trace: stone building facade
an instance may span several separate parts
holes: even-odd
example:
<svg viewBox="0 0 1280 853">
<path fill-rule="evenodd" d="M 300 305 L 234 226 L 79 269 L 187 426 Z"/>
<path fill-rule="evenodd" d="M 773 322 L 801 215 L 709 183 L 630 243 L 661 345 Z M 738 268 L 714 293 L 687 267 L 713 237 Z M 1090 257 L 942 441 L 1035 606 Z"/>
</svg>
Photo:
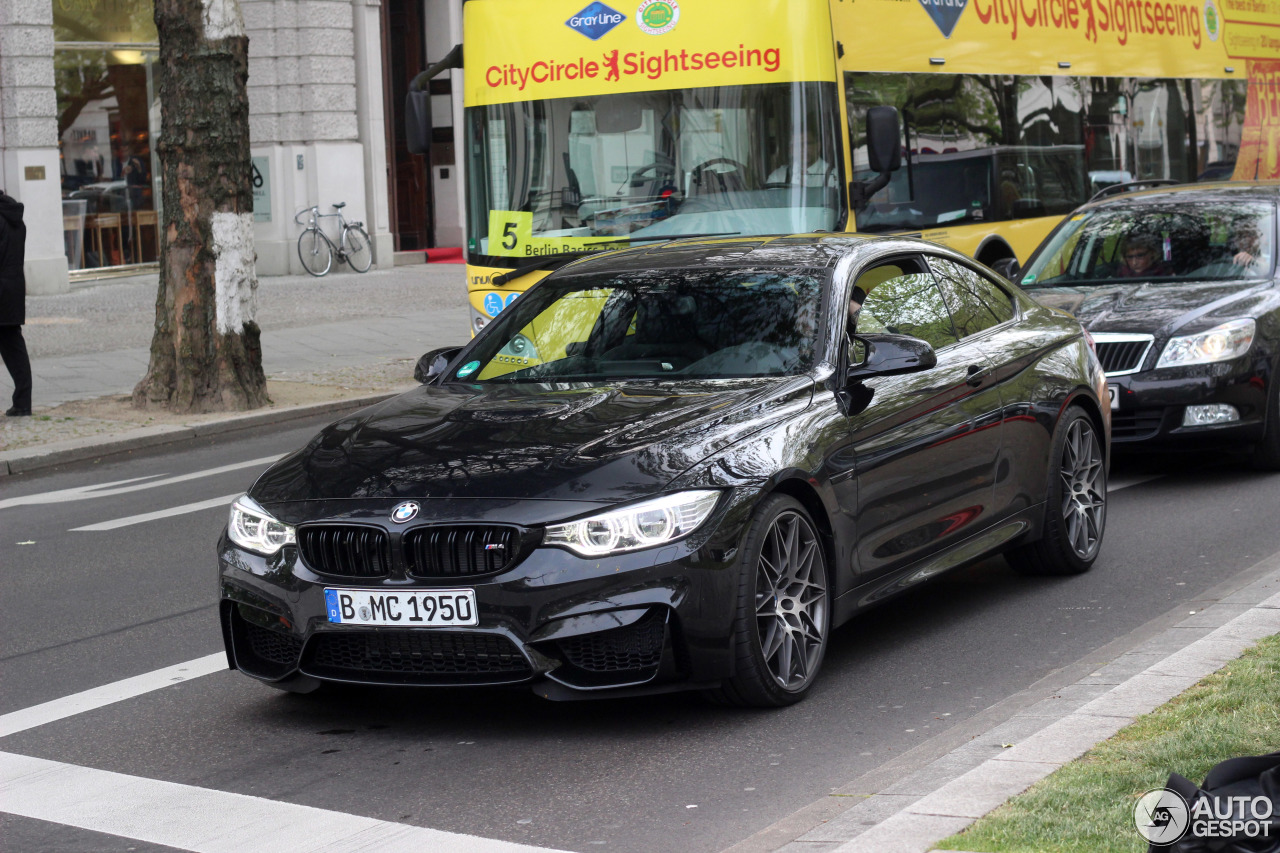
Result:
<svg viewBox="0 0 1280 853">
<path fill-rule="evenodd" d="M 259 276 L 300 272 L 295 214 L 315 204 L 326 214 L 334 202 L 345 202 L 344 216 L 364 223 L 373 240 L 375 265 L 390 266 L 395 250 L 462 244 L 462 180 L 456 169 L 431 169 L 396 146 L 396 100 L 413 74 L 461 40 L 461 0 L 239 0 L 249 35 L 250 130 Z M 3 0 L 0 4 L 0 186 L 27 206 L 27 286 L 32 294 L 65 292 L 71 279 L 143 270 L 157 259 L 160 216 L 154 141 L 161 129 L 153 67 L 158 47 L 149 0 Z M 436 98 L 437 130 L 449 136 L 461 109 L 446 80 L 442 95 Z"/>
</svg>

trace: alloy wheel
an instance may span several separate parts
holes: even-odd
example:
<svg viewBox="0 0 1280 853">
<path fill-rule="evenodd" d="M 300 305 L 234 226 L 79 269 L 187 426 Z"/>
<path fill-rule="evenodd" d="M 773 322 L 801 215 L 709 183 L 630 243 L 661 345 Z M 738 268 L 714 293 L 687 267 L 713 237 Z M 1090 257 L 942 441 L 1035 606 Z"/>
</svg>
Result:
<svg viewBox="0 0 1280 853">
<path fill-rule="evenodd" d="M 787 511 L 776 517 L 766 535 L 757 568 L 756 587 L 756 618 L 761 651 L 766 665 L 777 684 L 785 690 L 792 692 L 802 689 L 813 679 L 822 658 L 828 631 L 828 600 L 823 554 L 817 535 L 809 521 L 797 512 Z"/>
<path fill-rule="evenodd" d="M 1099 548 L 1105 523 L 1106 501 L 1106 474 L 1100 446 L 1094 430 L 1085 418 L 1081 418 L 1070 424 L 1063 449 L 1060 473 L 1063 485 L 1062 504 L 1062 516 L 1070 545 L 1077 556 L 1083 559 L 1090 559 Z"/>
</svg>

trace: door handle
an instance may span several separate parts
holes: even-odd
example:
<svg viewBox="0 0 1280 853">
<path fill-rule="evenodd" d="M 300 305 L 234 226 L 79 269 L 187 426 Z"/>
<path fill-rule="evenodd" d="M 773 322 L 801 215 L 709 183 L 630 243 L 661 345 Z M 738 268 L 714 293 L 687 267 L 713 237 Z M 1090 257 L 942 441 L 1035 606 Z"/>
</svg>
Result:
<svg viewBox="0 0 1280 853">
<path fill-rule="evenodd" d="M 968 367 L 967 371 L 966 384 L 973 387 L 978 387 L 990 373 L 989 369 L 977 364 L 973 364 Z"/>
</svg>

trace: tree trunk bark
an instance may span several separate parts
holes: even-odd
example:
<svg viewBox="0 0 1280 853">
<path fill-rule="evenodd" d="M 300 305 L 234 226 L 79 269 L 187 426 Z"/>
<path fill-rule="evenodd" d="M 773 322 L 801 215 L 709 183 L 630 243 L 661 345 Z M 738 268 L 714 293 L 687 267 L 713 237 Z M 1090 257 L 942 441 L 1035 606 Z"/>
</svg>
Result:
<svg viewBox="0 0 1280 853">
<path fill-rule="evenodd" d="M 155 16 L 160 42 L 158 83 L 163 127 L 157 147 L 163 180 L 163 221 L 156 319 L 148 372 L 132 393 L 136 408 L 163 407 L 178 413 L 252 409 L 269 403 L 263 371 L 259 329 L 254 320 L 257 287 L 253 230 L 247 91 L 247 37 L 237 0 L 155 0 Z"/>
</svg>

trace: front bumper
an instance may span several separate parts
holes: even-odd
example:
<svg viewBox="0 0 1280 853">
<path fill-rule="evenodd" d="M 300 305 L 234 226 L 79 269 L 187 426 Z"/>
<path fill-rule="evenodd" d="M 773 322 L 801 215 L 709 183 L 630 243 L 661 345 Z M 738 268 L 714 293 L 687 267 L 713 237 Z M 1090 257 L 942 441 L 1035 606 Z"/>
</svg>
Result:
<svg viewBox="0 0 1280 853">
<path fill-rule="evenodd" d="M 704 525 L 690 537 L 670 545 L 599 559 L 585 559 L 561 548 L 533 547 L 514 567 L 494 576 L 434 581 L 415 580 L 394 569 L 386 579 L 337 579 L 316 574 L 293 545 L 268 558 L 240 549 L 223 536 L 219 544 L 222 631 L 230 665 L 259 680 L 285 685 L 299 680 L 356 684 L 432 686 L 527 684 L 549 698 L 573 698 L 605 692 L 640 692 L 713 686 L 734 671 L 728 644 L 740 568 L 738 544 L 751 511 L 750 495 L 739 489 L 726 498 Z M 466 628 L 406 628 L 329 623 L 323 589 L 344 588 L 401 590 L 438 587 L 475 589 L 479 625 Z"/>
<path fill-rule="evenodd" d="M 1267 361 L 1242 358 L 1227 362 L 1183 368 L 1169 368 L 1108 377 L 1108 384 L 1115 390 L 1116 402 L 1112 412 L 1112 442 L 1119 447 L 1165 449 L 1237 448 L 1260 440 L 1265 432 L 1268 397 L 1274 377 Z M 1188 405 L 1228 404 L 1239 412 L 1239 421 L 1202 426 L 1183 426 L 1183 420 Z"/>
</svg>

